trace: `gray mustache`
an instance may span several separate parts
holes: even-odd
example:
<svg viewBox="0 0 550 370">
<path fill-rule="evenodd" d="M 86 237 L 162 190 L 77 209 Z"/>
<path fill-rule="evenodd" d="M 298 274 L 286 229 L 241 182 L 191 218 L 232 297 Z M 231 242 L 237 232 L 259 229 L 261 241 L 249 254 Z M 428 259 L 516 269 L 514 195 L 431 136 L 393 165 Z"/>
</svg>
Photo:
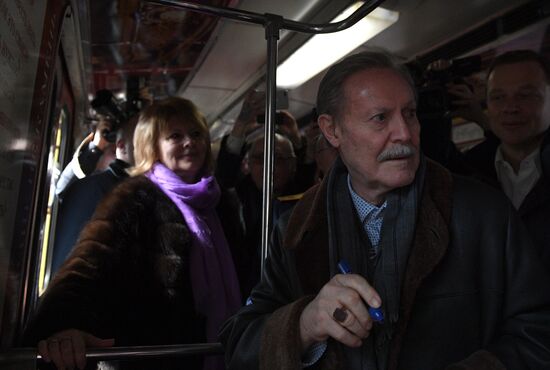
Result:
<svg viewBox="0 0 550 370">
<path fill-rule="evenodd" d="M 382 152 L 377 158 L 378 162 L 400 158 L 407 158 L 412 156 L 416 154 L 417 150 L 413 146 L 398 144 Z"/>
</svg>

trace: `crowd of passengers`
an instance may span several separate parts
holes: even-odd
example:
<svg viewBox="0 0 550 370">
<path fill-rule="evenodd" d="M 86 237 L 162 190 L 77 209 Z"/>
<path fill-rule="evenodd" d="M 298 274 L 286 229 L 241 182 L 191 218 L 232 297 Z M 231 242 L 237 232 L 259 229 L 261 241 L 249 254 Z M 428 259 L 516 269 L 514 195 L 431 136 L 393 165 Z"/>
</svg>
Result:
<svg viewBox="0 0 550 370">
<path fill-rule="evenodd" d="M 445 149 L 446 157 L 428 156 L 430 142 L 420 142 L 421 123 L 416 114 L 416 87 L 406 67 L 383 50 L 369 50 L 342 59 L 328 70 L 319 87 L 315 118 L 302 132 L 290 112 L 281 112 L 274 141 L 274 226 L 268 257 L 260 274 L 264 130 L 255 118 L 264 111 L 265 95 L 254 91 L 247 94 L 231 132 L 222 139 L 215 159 L 206 120 L 192 101 L 176 96 L 153 101 L 117 128 L 113 144 L 102 133 L 111 126 L 107 119 L 80 145 L 58 184 L 59 214 L 52 263 L 53 277 L 28 323 L 22 342 L 37 347 L 47 366 L 55 368 L 170 369 L 548 369 L 550 363 L 550 65 L 540 54 L 527 50 L 511 51 L 496 57 L 486 74 L 485 113 L 477 96 L 464 86 L 449 86 L 449 92 L 460 98 L 459 105 L 477 113 L 476 121 L 486 129 L 484 141 L 463 154 L 452 145 Z M 224 345 L 224 355 L 86 364 L 86 348 L 103 347 L 220 342 Z"/>
</svg>

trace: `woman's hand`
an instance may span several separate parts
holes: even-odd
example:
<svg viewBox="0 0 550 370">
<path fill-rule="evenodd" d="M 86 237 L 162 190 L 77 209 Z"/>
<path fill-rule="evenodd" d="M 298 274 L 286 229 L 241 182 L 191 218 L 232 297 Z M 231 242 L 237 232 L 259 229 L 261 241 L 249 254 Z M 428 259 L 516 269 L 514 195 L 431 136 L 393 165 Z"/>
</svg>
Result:
<svg viewBox="0 0 550 370">
<path fill-rule="evenodd" d="M 38 352 L 42 357 L 45 362 L 49 363 L 53 361 L 58 370 L 69 370 L 77 368 L 83 370 L 86 364 L 86 359 L 85 355 L 87 347 L 110 347 L 114 345 L 114 339 L 101 339 L 82 331 L 74 329 L 69 329 L 55 333 L 50 337 L 38 343 Z"/>
</svg>

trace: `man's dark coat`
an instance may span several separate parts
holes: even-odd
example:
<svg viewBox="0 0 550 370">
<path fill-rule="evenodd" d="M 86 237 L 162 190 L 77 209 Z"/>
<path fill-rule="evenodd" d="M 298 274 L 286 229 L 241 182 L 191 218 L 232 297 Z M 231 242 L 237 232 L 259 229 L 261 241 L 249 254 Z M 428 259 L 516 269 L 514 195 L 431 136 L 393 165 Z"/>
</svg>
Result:
<svg viewBox="0 0 550 370">
<path fill-rule="evenodd" d="M 480 183 L 453 175 L 438 165 L 428 161 L 426 177 L 415 233 L 402 286 L 399 317 L 390 346 L 388 368 L 408 370 L 451 369 L 537 369 L 550 368 L 550 309 L 549 278 L 514 211 L 503 195 Z M 287 225 L 281 222 L 261 282 L 252 293 L 252 304 L 245 307 L 225 325 L 221 335 L 230 369 L 301 369 L 299 319 L 304 308 L 330 279 L 329 229 L 326 216 L 327 184 L 326 178 L 321 185 L 308 191 L 295 208 Z M 327 352 L 311 369 L 343 369 L 340 344 L 329 338 Z"/>
</svg>

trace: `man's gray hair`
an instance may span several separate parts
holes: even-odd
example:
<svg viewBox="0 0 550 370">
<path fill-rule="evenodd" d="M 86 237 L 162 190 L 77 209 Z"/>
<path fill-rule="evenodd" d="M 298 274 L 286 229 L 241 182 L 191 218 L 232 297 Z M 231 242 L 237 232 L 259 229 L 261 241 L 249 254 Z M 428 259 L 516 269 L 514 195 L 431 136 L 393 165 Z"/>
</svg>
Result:
<svg viewBox="0 0 550 370">
<path fill-rule="evenodd" d="M 416 91 L 414 82 L 406 66 L 398 61 L 395 56 L 382 49 L 372 49 L 367 51 L 361 52 L 347 57 L 330 67 L 320 83 L 317 98 L 317 111 L 319 115 L 323 114 L 327 114 L 337 119 L 341 119 L 343 111 L 345 98 L 343 86 L 348 78 L 358 72 L 370 69 L 389 69 L 394 71 L 404 78 L 411 87 L 416 99 Z"/>
</svg>

